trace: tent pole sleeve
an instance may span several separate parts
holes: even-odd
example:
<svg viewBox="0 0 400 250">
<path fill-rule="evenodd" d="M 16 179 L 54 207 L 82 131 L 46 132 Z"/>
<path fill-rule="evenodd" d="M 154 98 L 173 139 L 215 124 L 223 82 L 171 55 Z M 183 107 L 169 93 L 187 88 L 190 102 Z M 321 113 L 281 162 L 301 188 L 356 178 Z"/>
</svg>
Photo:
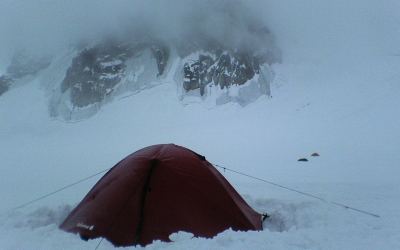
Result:
<svg viewBox="0 0 400 250">
<path fill-rule="evenodd" d="M 141 209 L 138 226 L 136 231 L 135 240 L 135 246 L 138 244 L 140 237 L 143 225 L 144 213 L 144 209 L 146 197 L 149 189 L 149 186 L 153 170 L 159 159 L 153 158 L 149 161 L 151 162 L 151 166 L 146 180 L 144 186 L 141 201 Z"/>
</svg>

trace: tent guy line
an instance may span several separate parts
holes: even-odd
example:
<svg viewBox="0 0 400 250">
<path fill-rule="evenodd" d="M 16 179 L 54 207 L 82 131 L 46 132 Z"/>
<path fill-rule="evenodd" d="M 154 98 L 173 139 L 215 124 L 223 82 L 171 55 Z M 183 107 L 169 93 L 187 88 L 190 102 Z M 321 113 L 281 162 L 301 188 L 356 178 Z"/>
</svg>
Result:
<svg viewBox="0 0 400 250">
<path fill-rule="evenodd" d="M 242 175 L 251 178 L 267 183 L 273 185 L 298 193 L 304 195 L 317 199 L 321 200 L 322 201 L 326 201 L 325 199 L 315 196 L 299 191 L 293 189 L 277 184 L 261 179 L 253 176 L 251 176 L 247 174 L 236 171 L 225 167 L 217 165 L 218 164 L 212 164 L 216 167 L 218 167 L 224 169 L 224 171 L 226 170 Z"/>
<path fill-rule="evenodd" d="M 369 215 L 375 217 L 380 218 L 380 216 L 376 214 L 371 213 L 355 208 L 345 205 L 340 204 L 336 202 L 330 201 L 328 201 L 325 199 L 309 194 L 290 188 L 274 183 L 255 177 L 235 170 L 231 169 L 215 164 L 213 164 L 214 166 L 222 169 L 225 171 L 227 170 L 232 172 L 238 174 L 266 183 L 294 192 L 314 198 L 322 201 L 349 209 L 355 211 Z M 48 194 L 43 196 L 24 204 L 17 207 L 13 208 L 13 210 L 16 210 L 43 199 L 47 197 L 57 193 L 73 186 L 94 177 L 111 169 L 112 168 L 109 168 L 102 171 L 69 185 Z"/>
<path fill-rule="evenodd" d="M 216 164 L 212 164 L 216 167 L 224 169 L 224 171 L 227 170 L 232 172 L 238 174 L 257 180 L 288 190 L 317 199 L 332 204 L 348 209 L 362 213 L 375 217 L 380 218 L 380 216 L 376 214 L 374 214 L 355 208 L 345 205 L 340 204 L 336 202 L 330 201 L 325 200 L 327 199 L 322 198 L 309 194 L 293 189 L 274 183 L 255 177 L 235 170 L 233 170 Z"/>
<path fill-rule="evenodd" d="M 52 195 L 64 190 L 80 183 L 94 177 L 111 169 L 112 168 L 109 168 L 102 171 L 92 175 L 74 183 L 57 190 L 52 192 L 48 194 L 38 198 L 29 202 L 14 208 L 11 210 L 16 210 L 26 206 L 32 203 L 36 202 L 45 198 Z"/>
</svg>

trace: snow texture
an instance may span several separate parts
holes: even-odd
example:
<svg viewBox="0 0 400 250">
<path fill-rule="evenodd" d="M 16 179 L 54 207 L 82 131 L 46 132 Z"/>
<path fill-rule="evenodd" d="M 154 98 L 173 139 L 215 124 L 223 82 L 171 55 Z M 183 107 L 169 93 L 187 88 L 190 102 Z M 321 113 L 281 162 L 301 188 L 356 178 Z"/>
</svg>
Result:
<svg viewBox="0 0 400 250">
<path fill-rule="evenodd" d="M 364 49 L 371 41 L 365 40 L 364 46 L 341 49 L 331 44 L 321 52 L 315 43 L 302 50 L 305 40 L 283 40 L 284 63 L 272 67 L 276 74 L 271 89 L 272 98 L 262 97 L 245 107 L 232 103 L 218 106 L 187 97 L 183 106 L 171 73 L 158 85 L 132 96 L 124 96 L 104 107 L 92 118 L 74 123 L 69 123 L 51 119 L 48 114 L 47 101 L 51 79 L 62 79 L 64 70 L 55 67 L 51 75 L 42 75 L 3 94 L 0 98 L 0 249 L 77 249 L 116 249 L 106 240 L 82 241 L 78 236 L 57 229 L 60 223 L 100 178 L 102 174 L 21 208 L 12 209 L 109 168 L 129 154 L 146 146 L 162 143 L 174 143 L 189 148 L 206 157 L 208 161 L 261 179 L 324 199 L 324 201 L 221 169 L 222 173 L 256 211 L 269 214 L 262 231 L 236 232 L 228 230 L 211 239 L 186 237 L 184 233 L 178 233 L 176 242 L 168 243 L 156 241 L 145 248 L 126 247 L 126 249 L 166 250 L 171 249 L 266 249 L 271 250 L 330 249 L 391 250 L 400 249 L 400 167 L 400 60 L 398 48 L 386 47 L 380 51 Z M 379 218 L 336 205 L 333 202 L 379 215 Z M 298 158 L 307 158 L 309 162 L 298 162 Z M 74 55 L 65 55 L 65 60 L 70 60 Z M 344 37 L 354 42 L 362 40 Z M 311 157 L 315 151 L 321 156 Z M 278 43 L 283 36 L 278 34 Z"/>
</svg>

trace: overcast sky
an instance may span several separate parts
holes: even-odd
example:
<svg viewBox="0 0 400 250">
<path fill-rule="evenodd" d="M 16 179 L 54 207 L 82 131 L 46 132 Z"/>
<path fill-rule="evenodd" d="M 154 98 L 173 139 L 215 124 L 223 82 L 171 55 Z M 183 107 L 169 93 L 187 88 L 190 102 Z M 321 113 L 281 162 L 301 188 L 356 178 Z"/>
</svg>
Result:
<svg viewBox="0 0 400 250">
<path fill-rule="evenodd" d="M 127 25 L 141 26 L 150 23 L 147 28 L 159 31 L 164 30 L 169 33 L 178 32 L 188 26 L 187 15 L 201 16 L 205 14 L 216 1 L 206 0 L 171 0 L 167 1 L 157 0 L 84 0 L 2 0 L 0 4 L 0 73 L 4 72 L 16 47 L 27 47 L 33 51 L 56 51 L 63 48 L 72 42 L 81 39 L 93 40 L 105 34 L 112 33 L 119 34 L 124 33 Z M 400 0 L 305 0 L 245 0 L 244 2 L 252 12 L 264 19 L 269 28 L 276 34 L 278 42 L 285 55 L 285 50 L 300 51 L 306 55 L 313 51 L 319 50 L 323 56 L 340 51 L 346 53 L 350 51 L 367 51 L 377 53 L 400 54 Z M 212 27 L 224 26 L 224 19 L 212 19 Z"/>
</svg>

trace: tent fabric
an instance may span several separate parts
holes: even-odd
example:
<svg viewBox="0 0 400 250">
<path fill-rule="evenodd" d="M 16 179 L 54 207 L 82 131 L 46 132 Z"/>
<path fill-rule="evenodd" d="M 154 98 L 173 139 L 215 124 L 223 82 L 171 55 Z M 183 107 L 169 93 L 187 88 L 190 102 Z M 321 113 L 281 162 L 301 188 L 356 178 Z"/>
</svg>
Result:
<svg viewBox="0 0 400 250">
<path fill-rule="evenodd" d="M 153 240 L 170 241 L 169 235 L 179 231 L 184 231 L 193 233 L 195 237 L 203 237 L 210 238 L 227 229 L 231 228 L 236 231 L 262 230 L 261 215 L 252 209 L 221 174 L 218 170 L 203 157 L 186 148 L 172 144 L 162 144 L 144 148 L 130 155 L 121 161 L 105 174 L 59 227 L 63 230 L 78 234 L 84 239 L 91 239 L 103 236 L 116 246 L 130 246 L 138 244 L 144 246 L 153 242 Z"/>
</svg>

